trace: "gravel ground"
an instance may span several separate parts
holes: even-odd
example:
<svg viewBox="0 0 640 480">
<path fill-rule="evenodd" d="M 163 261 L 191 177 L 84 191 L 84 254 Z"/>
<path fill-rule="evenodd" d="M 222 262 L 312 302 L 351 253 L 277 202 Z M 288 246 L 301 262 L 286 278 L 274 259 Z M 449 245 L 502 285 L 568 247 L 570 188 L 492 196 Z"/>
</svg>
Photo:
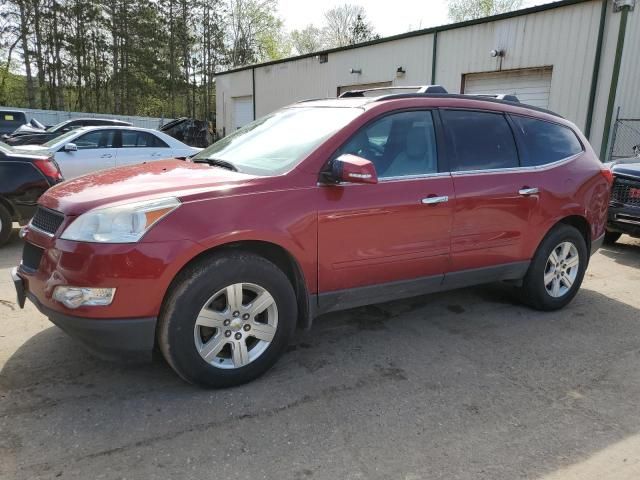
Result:
<svg viewBox="0 0 640 480">
<path fill-rule="evenodd" d="M 207 391 L 183 383 L 162 361 L 141 365 L 112 364 L 95 359 L 29 305 L 19 310 L 8 271 L 20 260 L 21 244 L 16 235 L 0 254 L 0 478 L 7 479 L 205 479 L 486 479 L 596 480 L 640 479 L 640 242 L 625 236 L 617 246 L 605 248 L 595 255 L 580 293 L 569 307 L 556 313 L 537 313 L 518 304 L 505 286 L 491 285 L 360 308 L 319 318 L 310 332 L 299 332 L 288 352 L 268 374 L 249 385 L 221 391 Z"/>
</svg>

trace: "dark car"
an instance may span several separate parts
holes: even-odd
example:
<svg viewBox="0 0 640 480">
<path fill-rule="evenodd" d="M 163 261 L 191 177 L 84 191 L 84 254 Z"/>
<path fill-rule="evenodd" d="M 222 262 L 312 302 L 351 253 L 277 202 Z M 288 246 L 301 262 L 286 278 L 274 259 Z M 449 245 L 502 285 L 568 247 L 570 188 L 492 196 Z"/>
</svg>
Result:
<svg viewBox="0 0 640 480">
<path fill-rule="evenodd" d="M 12 230 L 12 222 L 17 222 L 24 225 L 30 220 L 35 211 L 39 197 L 49 188 L 63 179 L 57 164 L 52 157 L 14 152 L 10 147 L 0 142 L 0 246 L 8 240 Z"/>
<path fill-rule="evenodd" d="M 614 163 L 611 168 L 614 176 L 609 209 L 605 242 L 611 244 L 616 242 L 623 233 L 640 239 L 640 157 L 621 160 Z"/>
<path fill-rule="evenodd" d="M 10 134 L 15 131 L 19 127 L 27 122 L 26 114 L 22 111 L 8 110 L 0 110 L 0 137 L 5 135 Z"/>
<path fill-rule="evenodd" d="M 4 138 L 5 143 L 11 146 L 26 145 L 41 145 L 57 137 L 74 129 L 87 126 L 131 126 L 131 123 L 113 119 L 85 118 L 75 119 L 65 121 L 41 131 L 27 125 L 19 128 L 10 135 Z"/>
<path fill-rule="evenodd" d="M 612 177 L 577 126 L 555 114 L 515 102 L 429 92 L 421 93 L 304 101 L 256 120 L 197 154 L 192 161 L 158 161 L 94 173 L 58 185 L 43 195 L 33 221 L 24 228 L 25 252 L 20 266 L 12 272 L 20 306 L 28 298 L 52 321 L 96 351 L 112 355 L 150 355 L 156 345 L 177 373 L 187 381 L 217 387 L 246 383 L 266 371 L 285 350 L 296 326 L 306 328 L 322 313 L 494 281 L 512 281 L 526 303 L 540 310 L 555 310 L 567 305 L 578 292 L 592 253 L 598 249 L 604 236 Z"/>
</svg>

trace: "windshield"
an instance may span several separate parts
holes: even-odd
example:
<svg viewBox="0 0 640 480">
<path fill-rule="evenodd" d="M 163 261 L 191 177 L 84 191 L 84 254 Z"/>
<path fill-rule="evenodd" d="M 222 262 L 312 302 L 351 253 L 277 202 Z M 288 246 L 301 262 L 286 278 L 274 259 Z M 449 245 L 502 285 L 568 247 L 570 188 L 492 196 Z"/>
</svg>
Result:
<svg viewBox="0 0 640 480">
<path fill-rule="evenodd" d="M 241 172 L 258 175 L 277 175 L 288 171 L 302 160 L 331 135 L 362 113 L 362 109 L 354 108 L 303 107 L 283 109 L 255 121 L 215 143 L 195 156 L 192 160 L 216 160 L 228 163 Z"/>
<path fill-rule="evenodd" d="M 43 148 L 49 148 L 53 147 L 62 142 L 63 142 L 70 137 L 77 135 L 78 131 L 77 129 L 74 129 L 47 142 L 43 144 Z"/>
<path fill-rule="evenodd" d="M 45 130 L 48 132 L 54 132 L 61 127 L 69 122 L 68 120 L 66 121 L 64 121 L 50 127 Z"/>
</svg>

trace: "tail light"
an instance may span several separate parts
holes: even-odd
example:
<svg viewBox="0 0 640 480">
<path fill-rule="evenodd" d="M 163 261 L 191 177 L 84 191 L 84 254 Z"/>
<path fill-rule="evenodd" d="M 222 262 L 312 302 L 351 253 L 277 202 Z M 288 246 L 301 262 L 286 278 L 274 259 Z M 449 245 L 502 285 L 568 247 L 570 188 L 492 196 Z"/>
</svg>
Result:
<svg viewBox="0 0 640 480">
<path fill-rule="evenodd" d="M 612 170 L 607 166 L 603 165 L 601 168 L 600 172 L 602 176 L 606 179 L 609 185 L 613 185 L 613 179 L 614 179 Z"/>
<path fill-rule="evenodd" d="M 49 178 L 56 180 L 63 180 L 62 174 L 56 164 L 52 160 L 48 159 L 43 159 L 39 160 L 35 160 L 34 163 L 36 167 L 42 174 Z"/>
</svg>

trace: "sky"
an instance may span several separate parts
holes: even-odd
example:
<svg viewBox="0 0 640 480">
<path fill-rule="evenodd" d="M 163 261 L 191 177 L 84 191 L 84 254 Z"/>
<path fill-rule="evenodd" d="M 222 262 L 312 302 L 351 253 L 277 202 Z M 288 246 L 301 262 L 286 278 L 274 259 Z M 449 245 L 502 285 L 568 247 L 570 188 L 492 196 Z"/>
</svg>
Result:
<svg viewBox="0 0 640 480">
<path fill-rule="evenodd" d="M 436 26 L 450 23 L 447 16 L 447 0 L 441 0 L 283 0 L 279 0 L 279 13 L 285 24 L 287 30 L 301 29 L 310 23 L 318 25 L 322 24 L 323 18 L 323 12 L 333 7 L 348 3 L 359 5 L 365 8 L 368 18 L 375 27 L 376 32 L 383 36 L 388 36 L 414 30 Z M 551 3 L 547 0 L 525 0 L 523 8 L 544 3 Z"/>
</svg>

